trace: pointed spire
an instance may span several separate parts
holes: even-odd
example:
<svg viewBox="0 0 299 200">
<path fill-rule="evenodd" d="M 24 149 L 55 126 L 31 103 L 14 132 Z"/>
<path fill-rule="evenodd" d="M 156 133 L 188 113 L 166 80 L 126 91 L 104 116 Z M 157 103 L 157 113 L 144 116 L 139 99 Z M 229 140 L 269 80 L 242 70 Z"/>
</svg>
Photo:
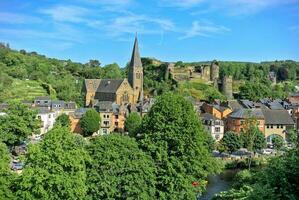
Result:
<svg viewBox="0 0 299 200">
<path fill-rule="evenodd" d="M 130 67 L 134 68 L 138 67 L 142 67 L 142 64 L 139 52 L 138 41 L 137 37 L 137 33 L 136 33 L 134 45 L 131 59 L 130 66 Z"/>
</svg>

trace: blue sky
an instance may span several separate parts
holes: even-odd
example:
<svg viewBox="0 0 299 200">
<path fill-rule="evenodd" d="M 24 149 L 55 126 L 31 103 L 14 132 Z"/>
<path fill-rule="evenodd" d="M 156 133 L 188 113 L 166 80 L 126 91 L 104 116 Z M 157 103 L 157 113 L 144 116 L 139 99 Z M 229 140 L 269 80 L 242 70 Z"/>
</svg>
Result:
<svg viewBox="0 0 299 200">
<path fill-rule="evenodd" d="M 257 61 L 289 59 L 299 60 L 299 0 L 37 0 L 0 0 L 0 41 L 10 43 L 11 48 L 36 51 L 47 56 L 63 59 L 69 59 L 85 63 L 90 59 L 97 59 L 104 64 L 116 62 L 121 66 L 125 65 L 130 59 L 135 33 L 138 33 L 141 55 L 145 57 L 153 57 L 165 61 L 202 61 L 216 59 L 220 60 Z"/>
</svg>

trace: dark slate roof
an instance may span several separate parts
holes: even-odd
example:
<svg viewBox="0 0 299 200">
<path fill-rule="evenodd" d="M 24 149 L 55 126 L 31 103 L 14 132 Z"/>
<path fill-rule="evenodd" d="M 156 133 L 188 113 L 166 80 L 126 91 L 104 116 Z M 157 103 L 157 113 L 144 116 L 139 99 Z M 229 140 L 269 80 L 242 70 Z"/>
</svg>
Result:
<svg viewBox="0 0 299 200">
<path fill-rule="evenodd" d="M 238 101 L 236 100 L 228 100 L 227 103 L 228 107 L 232 109 L 233 110 L 241 109 L 242 107 Z"/>
<path fill-rule="evenodd" d="M 95 107 L 97 111 L 104 111 L 108 112 L 111 111 L 109 112 L 113 111 L 113 105 L 112 107 L 113 102 L 109 101 L 100 101 L 96 103 Z"/>
<path fill-rule="evenodd" d="M 275 110 L 265 109 L 261 112 L 263 112 L 265 119 L 265 124 L 274 124 L 289 125 L 293 125 L 294 123 L 293 119 L 291 117 L 288 112 L 289 111 L 283 110 Z"/>
<path fill-rule="evenodd" d="M 199 116 L 204 120 L 209 120 L 207 121 L 214 120 L 220 120 L 218 118 L 209 113 L 204 113 Z"/>
<path fill-rule="evenodd" d="M 142 64 L 139 52 L 138 43 L 137 37 L 135 37 L 135 40 L 133 50 L 131 59 L 130 64 L 130 66 L 131 68 L 142 67 Z"/>
<path fill-rule="evenodd" d="M 280 110 L 284 109 L 282 105 L 280 103 L 276 102 L 272 101 L 274 102 L 270 102 L 268 105 L 269 108 L 273 110 Z"/>
<path fill-rule="evenodd" d="M 51 106 L 52 108 L 56 108 L 63 109 L 65 105 L 65 102 L 61 100 L 54 100 L 52 101 L 51 102 Z"/>
<path fill-rule="evenodd" d="M 82 118 L 82 117 L 87 111 L 88 110 L 90 109 L 88 108 L 79 108 L 75 110 L 74 115 L 75 118 Z"/>
<path fill-rule="evenodd" d="M 97 92 L 104 93 L 115 93 L 121 84 L 122 84 L 123 80 L 104 79 L 102 79 L 98 88 L 97 87 Z"/>
<path fill-rule="evenodd" d="M 51 112 L 48 108 L 44 107 L 38 107 L 37 111 L 38 109 L 38 114 L 47 114 Z"/>
<path fill-rule="evenodd" d="M 35 97 L 35 101 L 44 101 L 45 100 L 49 101 L 52 99 L 48 96 L 38 96 L 40 97 Z"/>
<path fill-rule="evenodd" d="M 63 108 L 68 109 L 76 109 L 76 103 L 74 102 L 66 102 L 65 105 L 65 107 Z"/>
<path fill-rule="evenodd" d="M 244 108 L 251 109 L 249 108 L 254 108 L 254 103 L 252 101 L 248 100 L 240 100 L 240 101 Z"/>
<path fill-rule="evenodd" d="M 244 119 L 253 117 L 259 119 L 264 119 L 264 117 L 263 113 L 261 109 L 254 108 L 252 109 L 240 109 L 236 110 L 230 114 L 230 116 L 231 118 Z"/>
</svg>

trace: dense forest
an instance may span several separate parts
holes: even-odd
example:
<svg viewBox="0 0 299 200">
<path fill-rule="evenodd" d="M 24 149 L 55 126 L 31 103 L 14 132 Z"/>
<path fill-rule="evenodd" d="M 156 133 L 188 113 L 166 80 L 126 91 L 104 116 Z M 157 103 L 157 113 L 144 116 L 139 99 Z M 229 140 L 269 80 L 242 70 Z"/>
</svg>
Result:
<svg viewBox="0 0 299 200">
<path fill-rule="evenodd" d="M 121 68 L 115 63 L 102 66 L 98 60 L 91 60 L 85 64 L 74 62 L 70 60 L 60 60 L 40 55 L 35 52 L 27 52 L 23 50 L 18 51 L 10 49 L 8 46 L 0 45 L 0 103 L 11 99 L 30 100 L 37 96 L 43 96 L 48 95 L 55 99 L 59 99 L 67 101 L 74 101 L 81 107 L 83 100 L 81 91 L 84 79 L 102 78 L 121 79 L 126 77 L 127 67 Z M 235 80 L 240 80 L 241 84 L 237 86 L 237 90 L 240 91 L 240 97 L 254 100 L 265 97 L 282 98 L 286 96 L 290 92 L 294 92 L 294 86 L 299 76 L 299 63 L 294 61 L 282 61 L 255 63 L 243 62 L 228 62 L 220 61 L 220 76 L 228 75 L 232 75 Z M 179 85 L 169 74 L 167 68 L 167 63 L 150 58 L 142 58 L 144 70 L 144 87 L 146 95 L 158 95 L 171 90 L 175 90 L 187 96 L 196 97 L 195 100 L 202 100 L 225 99 L 225 97 L 211 86 L 200 83 L 184 83 Z M 267 77 L 271 70 L 275 73 L 279 82 L 281 82 L 273 87 Z M 184 63 L 180 61 L 175 64 L 175 67 L 185 67 L 203 64 L 208 62 Z"/>
</svg>

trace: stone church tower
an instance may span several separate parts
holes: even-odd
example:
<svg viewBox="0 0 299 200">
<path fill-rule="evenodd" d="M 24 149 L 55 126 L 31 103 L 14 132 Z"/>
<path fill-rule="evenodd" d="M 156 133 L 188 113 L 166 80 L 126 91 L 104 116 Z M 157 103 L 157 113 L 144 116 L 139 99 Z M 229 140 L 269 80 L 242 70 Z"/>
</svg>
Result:
<svg viewBox="0 0 299 200">
<path fill-rule="evenodd" d="M 132 55 L 129 67 L 128 76 L 128 81 L 132 87 L 134 92 L 134 102 L 142 101 L 143 99 L 143 69 L 141 60 L 139 52 L 138 43 L 137 37 L 135 37 L 135 40 Z"/>
</svg>

